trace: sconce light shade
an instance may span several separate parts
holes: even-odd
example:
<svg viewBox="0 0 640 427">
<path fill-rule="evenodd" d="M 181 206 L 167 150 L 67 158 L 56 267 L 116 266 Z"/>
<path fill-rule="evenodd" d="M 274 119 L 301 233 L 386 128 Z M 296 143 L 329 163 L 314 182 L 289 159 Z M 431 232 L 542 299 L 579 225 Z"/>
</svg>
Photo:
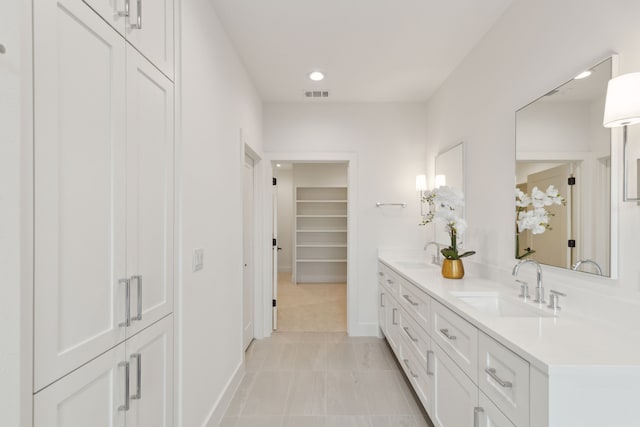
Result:
<svg viewBox="0 0 640 427">
<path fill-rule="evenodd" d="M 417 175 L 416 178 L 416 191 L 427 191 L 426 175 Z"/>
<path fill-rule="evenodd" d="M 603 126 L 609 128 L 635 124 L 640 123 L 640 72 L 626 74 L 612 79 L 608 82 L 608 88 L 606 98 L 605 110 L 603 122 Z"/>
<path fill-rule="evenodd" d="M 446 175 L 442 174 L 435 176 L 435 186 L 436 188 L 447 185 L 446 184 Z"/>
</svg>

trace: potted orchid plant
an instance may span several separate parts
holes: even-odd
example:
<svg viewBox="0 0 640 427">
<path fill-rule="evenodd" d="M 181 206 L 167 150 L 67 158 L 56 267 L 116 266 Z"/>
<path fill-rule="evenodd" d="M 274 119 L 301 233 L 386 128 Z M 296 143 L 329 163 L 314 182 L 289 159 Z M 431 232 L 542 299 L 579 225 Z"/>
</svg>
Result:
<svg viewBox="0 0 640 427">
<path fill-rule="evenodd" d="M 460 252 L 460 243 L 459 238 L 463 235 L 466 228 L 466 221 L 461 217 L 460 212 L 464 206 L 464 196 L 462 192 L 451 187 L 446 186 L 442 186 L 433 190 L 424 192 L 421 202 L 429 204 L 429 211 L 423 218 L 420 225 L 424 225 L 434 222 L 443 223 L 450 238 L 450 243 L 449 247 L 442 249 L 441 253 L 445 259 L 442 266 L 442 273 L 445 278 L 462 278 L 464 275 L 464 270 L 461 258 L 467 257 L 475 254 L 475 251 Z"/>
<path fill-rule="evenodd" d="M 558 190 L 552 184 L 544 192 L 538 189 L 538 187 L 532 187 L 531 196 L 517 188 L 515 189 L 516 207 L 516 224 L 517 228 L 516 235 L 516 259 L 523 259 L 536 252 L 529 247 L 524 249 L 524 253 L 520 254 L 520 233 L 529 230 L 535 235 L 544 233 L 547 230 L 551 229 L 549 222 L 553 214 L 546 209 L 547 206 L 558 205 L 566 206 L 566 200 L 560 195 Z"/>
</svg>

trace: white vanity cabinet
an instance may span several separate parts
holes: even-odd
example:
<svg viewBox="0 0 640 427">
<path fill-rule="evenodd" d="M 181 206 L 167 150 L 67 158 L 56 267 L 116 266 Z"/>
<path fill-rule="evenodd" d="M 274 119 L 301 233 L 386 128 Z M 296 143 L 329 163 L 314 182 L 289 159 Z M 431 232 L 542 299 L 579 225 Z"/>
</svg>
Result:
<svg viewBox="0 0 640 427">
<path fill-rule="evenodd" d="M 174 0 L 82 0 L 89 6 L 130 43 L 173 81 L 174 69 Z"/>
<path fill-rule="evenodd" d="M 172 363 L 173 352 L 172 315 L 150 327 L 130 340 L 115 347 L 36 394 L 34 398 L 34 427 L 167 427 L 172 425 L 172 382 L 173 378 Z"/>
</svg>

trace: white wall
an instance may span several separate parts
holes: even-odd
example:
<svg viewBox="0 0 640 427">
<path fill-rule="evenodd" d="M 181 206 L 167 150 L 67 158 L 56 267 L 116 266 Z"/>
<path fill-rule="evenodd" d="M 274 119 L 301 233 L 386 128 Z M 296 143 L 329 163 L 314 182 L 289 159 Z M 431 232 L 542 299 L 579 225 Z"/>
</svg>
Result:
<svg viewBox="0 0 640 427">
<path fill-rule="evenodd" d="M 304 104 L 266 104 L 264 111 L 264 150 L 272 152 L 315 153 L 320 152 L 349 152 L 357 155 L 357 199 L 358 213 L 353 222 L 358 236 L 356 264 L 348 266 L 355 271 L 358 298 L 355 304 L 357 313 L 350 313 L 354 320 L 349 332 L 353 334 L 374 334 L 377 330 L 376 291 L 377 281 L 376 276 L 377 248 L 422 248 L 427 238 L 425 229 L 418 226 L 419 218 L 418 194 L 415 190 L 415 174 L 424 173 L 425 106 L 417 104 L 350 104 L 308 103 Z M 406 202 L 410 205 L 405 209 L 395 207 L 375 208 L 376 201 L 391 202 Z"/>
<path fill-rule="evenodd" d="M 348 183 L 347 167 L 346 163 L 302 163 L 293 165 L 293 187 L 314 186 L 345 187 Z"/>
<path fill-rule="evenodd" d="M 468 143 L 467 172 L 470 178 L 467 187 L 468 248 L 479 251 L 474 260 L 505 270 L 513 267 L 513 230 L 514 210 L 513 206 L 515 111 L 573 76 L 579 71 L 595 64 L 614 51 L 620 53 L 620 73 L 640 70 L 640 26 L 636 25 L 640 12 L 640 3 L 636 0 L 595 1 L 573 0 L 547 0 L 533 1 L 517 0 L 501 19 L 452 74 L 429 102 L 427 115 L 428 131 L 427 163 L 431 164 L 438 149 L 452 140 L 464 140 Z M 620 226 L 620 241 L 619 286 L 631 292 L 639 290 L 640 266 L 636 259 L 640 249 L 640 206 L 618 203 Z"/>
<path fill-rule="evenodd" d="M 185 427 L 197 427 L 205 425 L 230 380 L 243 361 L 242 340 L 242 173 L 244 158 L 241 150 L 240 135 L 256 152 L 261 153 L 261 102 L 232 46 L 223 30 L 209 0 L 181 0 L 181 67 L 178 71 L 178 109 L 183 121 L 178 131 L 179 169 L 182 175 L 179 190 L 182 265 L 177 304 L 181 318 L 178 323 L 180 353 L 177 367 L 180 371 L 181 425 Z M 195 273 L 191 271 L 193 248 L 204 248 L 204 269 Z"/>
<path fill-rule="evenodd" d="M 31 158 L 32 146 L 31 43 L 31 2 L 4 2 L 0 19 L 0 42 L 7 50 L 0 57 L 0 281 L 0 426 L 31 426 L 32 372 L 32 266 L 31 262 L 32 238 L 32 171 Z"/>
<path fill-rule="evenodd" d="M 292 272 L 293 249 L 295 244 L 294 239 L 293 230 L 295 222 L 294 219 L 294 208 L 293 185 L 292 177 L 293 173 L 292 169 L 286 170 L 278 170 L 277 176 L 278 180 L 277 199 L 278 206 L 277 207 L 278 247 L 282 248 L 278 255 L 278 272 Z"/>
</svg>

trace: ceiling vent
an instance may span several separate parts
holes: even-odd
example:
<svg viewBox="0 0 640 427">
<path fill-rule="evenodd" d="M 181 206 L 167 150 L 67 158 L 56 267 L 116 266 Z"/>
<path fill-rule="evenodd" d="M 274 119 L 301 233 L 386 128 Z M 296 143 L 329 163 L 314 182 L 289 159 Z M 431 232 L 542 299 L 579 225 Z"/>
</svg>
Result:
<svg viewBox="0 0 640 427">
<path fill-rule="evenodd" d="M 325 90 L 309 90 L 304 92 L 304 97 L 307 98 L 328 98 L 329 96 L 329 91 Z"/>
</svg>

